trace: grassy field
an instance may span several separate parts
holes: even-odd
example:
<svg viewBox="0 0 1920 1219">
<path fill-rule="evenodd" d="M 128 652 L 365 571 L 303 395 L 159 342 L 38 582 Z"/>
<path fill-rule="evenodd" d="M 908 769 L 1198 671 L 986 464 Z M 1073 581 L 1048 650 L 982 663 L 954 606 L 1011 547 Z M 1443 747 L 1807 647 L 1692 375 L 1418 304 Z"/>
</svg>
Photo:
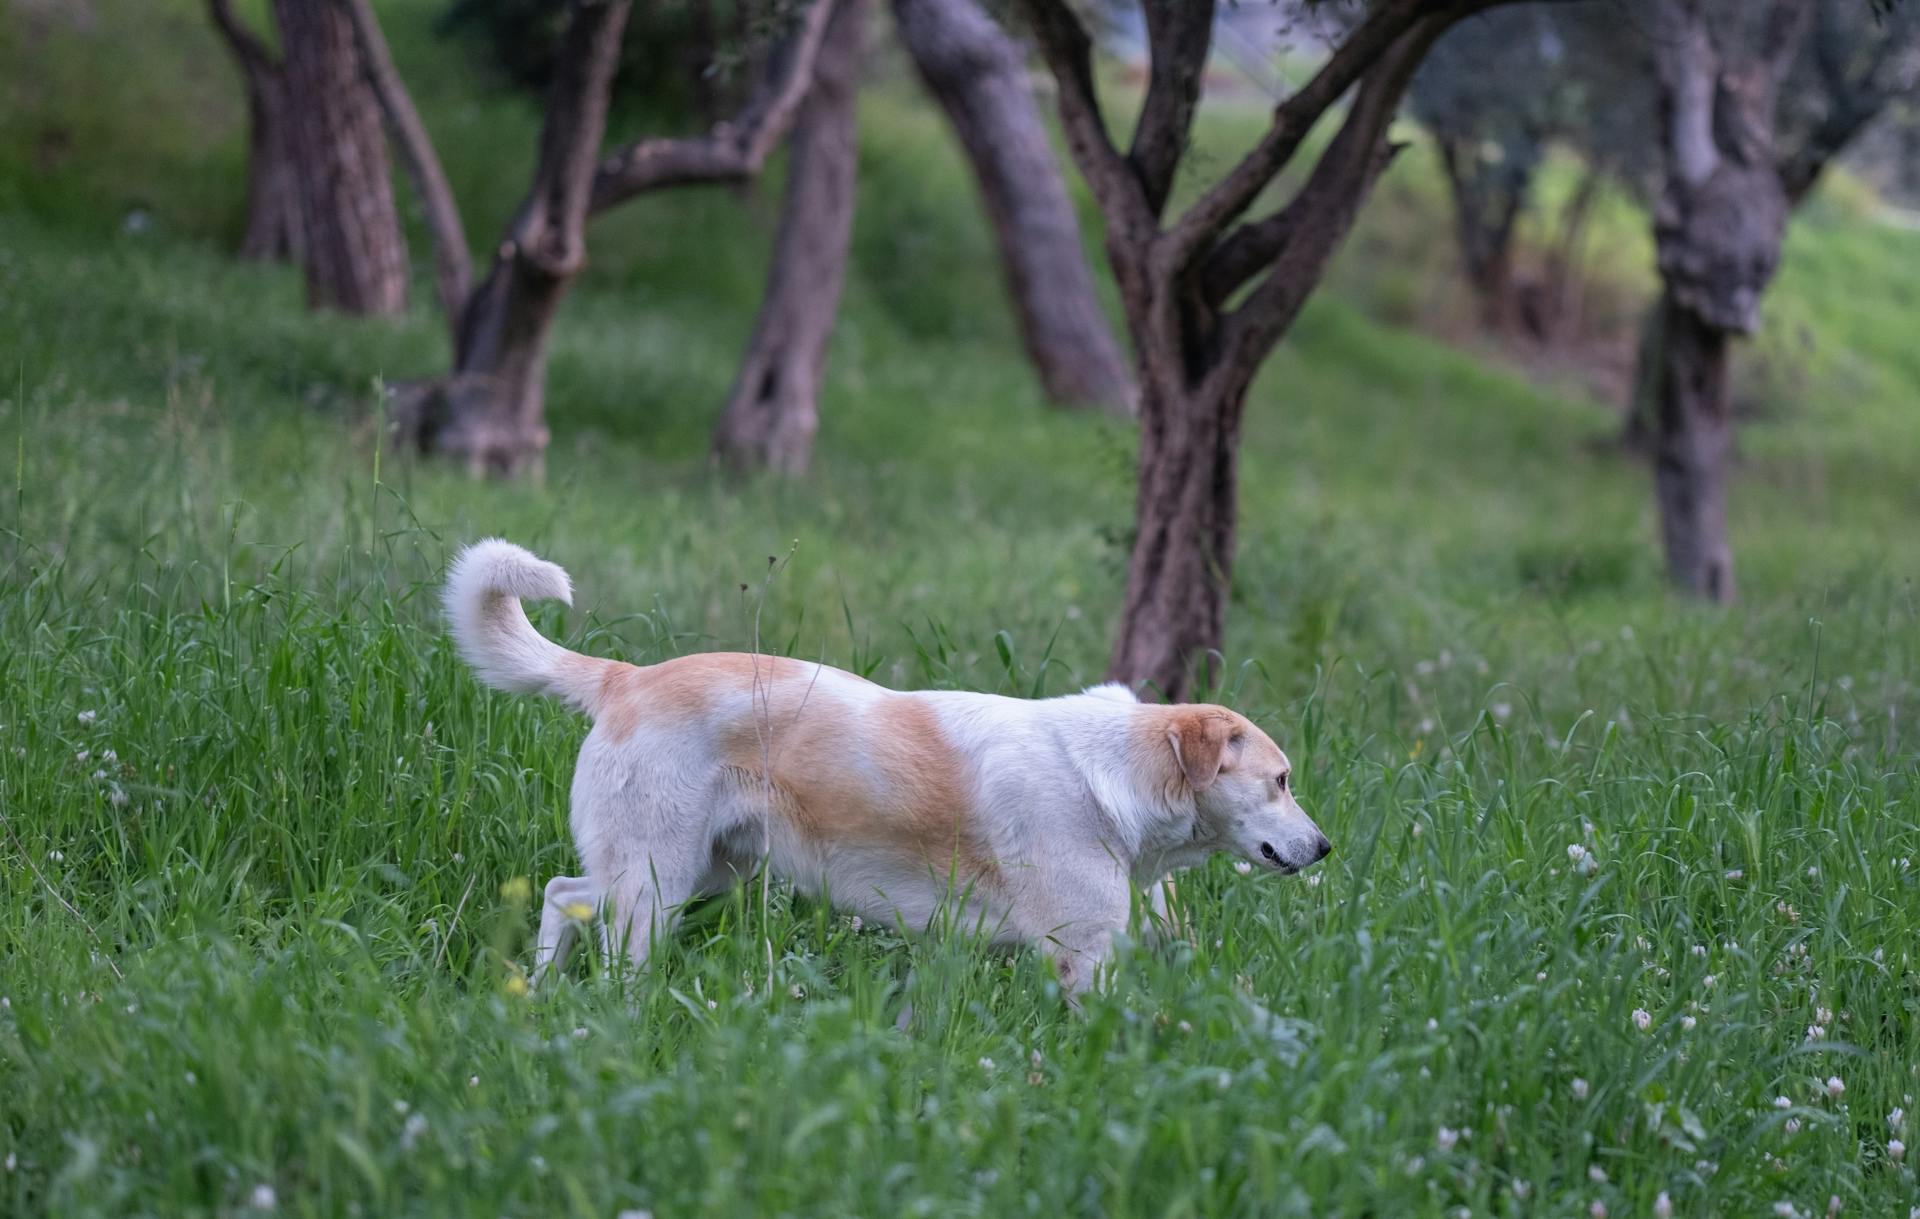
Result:
<svg viewBox="0 0 1920 1219">
<path fill-rule="evenodd" d="M 944 933 L 908 940 L 773 890 L 703 907 L 647 977 L 626 987 L 578 972 L 548 993 L 523 994 L 534 886 L 574 867 L 564 797 L 584 724 L 555 705 L 484 692 L 453 656 L 433 608 L 438 577 L 458 544 L 498 532 L 569 567 L 581 609 L 535 619 L 574 647 L 641 661 L 754 641 L 906 686 L 1055 694 L 1097 679 L 1118 596 L 1131 487 L 1128 429 L 1040 405 L 996 291 L 987 239 L 936 117 L 888 81 L 866 109 L 860 224 L 814 474 L 793 483 L 721 484 L 704 463 L 705 436 L 751 319 L 773 194 L 648 200 L 594 230 L 594 269 L 564 310 L 553 364 L 551 476 L 545 488 L 477 485 L 380 450 L 370 383 L 439 369 L 445 340 L 425 303 L 398 323 L 308 316 L 295 274 L 226 260 L 240 189 L 237 92 L 194 4 L 97 0 L 98 24 L 77 31 L 22 5 L 0 27 L 0 639 L 0 1215 L 961 1215 L 1617 1216 L 1688 1215 L 1907 1216 L 1920 1137 L 1920 794 L 1917 789 L 1920 358 L 1910 336 L 1920 240 L 1823 201 L 1798 226 L 1755 359 L 1733 526 L 1745 600 L 1729 611 L 1677 604 L 1662 593 L 1645 472 L 1596 447 L 1617 416 L 1408 331 L 1446 274 L 1445 223 L 1425 161 L 1403 158 L 1334 277 L 1259 384 L 1248 422 L 1243 529 L 1223 696 L 1279 738 L 1337 852 L 1310 876 L 1267 882 L 1217 862 L 1184 886 L 1192 943 L 1124 954 L 1115 986 L 1069 1016 L 1040 961 Z M 415 3 L 386 10 L 479 236 L 512 204 L 531 145 L 531 107 L 485 92 Z M 1596 260 L 1638 266 L 1645 239 L 1624 212 L 1600 226 Z M 1204 134 L 1227 149 L 1249 120 L 1226 112 Z"/>
</svg>

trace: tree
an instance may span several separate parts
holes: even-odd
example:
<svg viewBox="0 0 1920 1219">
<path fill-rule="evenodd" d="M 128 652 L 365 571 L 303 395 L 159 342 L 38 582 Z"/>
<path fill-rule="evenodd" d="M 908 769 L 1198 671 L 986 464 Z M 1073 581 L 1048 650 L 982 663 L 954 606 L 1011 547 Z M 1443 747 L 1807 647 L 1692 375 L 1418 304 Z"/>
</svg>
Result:
<svg viewBox="0 0 1920 1219">
<path fill-rule="evenodd" d="M 1830 162 L 1894 96 L 1916 86 L 1915 44 L 1920 24 L 1911 5 L 1875 16 L 1862 5 L 1783 0 L 1757 5 L 1730 0 L 1652 0 L 1665 177 L 1654 224 L 1662 297 L 1642 347 L 1650 401 L 1654 478 L 1669 576 L 1678 589 L 1716 601 L 1731 601 L 1735 594 L 1733 558 L 1725 526 L 1732 437 L 1729 364 L 1731 342 L 1757 329 L 1760 301 L 1779 260 L 1787 219 Z"/>
<path fill-rule="evenodd" d="M 234 15 L 230 0 L 209 0 L 210 14 L 240 67 L 247 93 L 249 129 L 247 220 L 238 252 L 243 259 L 300 259 L 303 249 L 303 221 L 290 138 L 284 67 L 260 38 Z"/>
<path fill-rule="evenodd" d="M 813 66 L 813 82 L 791 133 L 785 194 L 767 290 L 748 347 L 714 436 L 714 454 L 734 469 L 765 468 L 784 473 L 800 473 L 808 463 L 818 420 L 818 398 L 825 372 L 827 348 L 836 318 L 853 223 L 857 161 L 857 97 L 868 13 L 867 0 L 838 0 Z"/>
<path fill-rule="evenodd" d="M 345 12 L 329 0 L 275 0 L 274 9 L 283 47 L 283 86 L 287 102 L 285 137 L 300 202 L 303 264 L 310 306 L 356 313 L 392 313 L 404 308 L 407 276 L 406 250 L 395 209 L 378 105 L 364 80 L 353 28 Z"/>
<path fill-rule="evenodd" d="M 970 161 L 987 216 L 993 228 L 1026 349 L 1050 400 L 1066 404 L 1091 404 L 1122 412 L 1130 410 L 1133 392 L 1125 358 L 1097 298 L 1082 248 L 1078 223 L 1028 81 L 1025 52 L 972 0 L 893 0 L 893 11 L 900 36 L 927 88 L 946 113 Z"/>
<path fill-rule="evenodd" d="M 1386 133 L 1411 76 L 1434 41 L 1454 23 L 1498 0 L 1383 0 L 1340 37 L 1319 71 L 1275 108 L 1266 134 L 1169 223 L 1164 218 L 1176 175 L 1186 159 L 1213 27 L 1213 0 L 1148 0 L 1144 9 L 1151 59 L 1146 91 L 1127 152 L 1113 144 L 1094 83 L 1091 37 L 1066 0 L 1021 0 L 1055 81 L 1069 147 L 1106 220 L 1106 250 L 1118 282 L 1137 359 L 1141 429 L 1134 531 L 1124 601 L 1108 672 L 1118 681 L 1154 683 L 1168 698 L 1183 699 L 1192 686 L 1194 662 L 1216 653 L 1222 642 L 1234 547 L 1240 427 L 1245 396 L 1254 374 L 1295 319 L 1393 151 Z M 1311 129 L 1350 90 L 1354 97 L 1289 201 L 1254 219 L 1240 220 L 1299 154 Z"/>
<path fill-rule="evenodd" d="M 1591 206 L 1605 179 L 1636 185 L 1649 166 L 1647 133 L 1655 124 L 1645 34 L 1613 5 L 1547 3 L 1500 8 L 1463 21 L 1438 41 L 1409 86 L 1409 108 L 1435 139 L 1449 186 L 1463 267 L 1490 330 L 1517 321 L 1541 339 L 1560 328 L 1571 308 L 1570 287 L 1574 257 Z M 1572 146 L 1586 160 L 1586 172 L 1563 212 L 1547 253 L 1544 283 L 1516 282 L 1515 241 L 1519 221 L 1529 208 L 1535 178 L 1549 148 L 1556 143 Z"/>
<path fill-rule="evenodd" d="M 395 424 L 417 447 L 453 456 L 475 474 L 514 475 L 539 472 L 548 438 L 543 405 L 547 341 L 560 303 L 587 259 L 585 229 L 589 217 L 652 190 L 696 184 L 746 181 L 760 172 L 772 150 L 789 130 L 812 81 L 814 63 L 835 0 L 818 0 L 800 15 L 778 69 L 740 112 L 699 137 L 641 139 L 603 157 L 600 150 L 619 47 L 632 0 L 570 0 L 539 139 L 539 157 L 527 195 L 495 248 L 490 271 L 475 287 L 463 291 L 469 254 L 454 201 L 367 0 L 325 0 L 350 16 L 369 78 L 425 206 L 453 343 L 453 368 L 446 376 L 409 387 L 396 399 Z"/>
</svg>

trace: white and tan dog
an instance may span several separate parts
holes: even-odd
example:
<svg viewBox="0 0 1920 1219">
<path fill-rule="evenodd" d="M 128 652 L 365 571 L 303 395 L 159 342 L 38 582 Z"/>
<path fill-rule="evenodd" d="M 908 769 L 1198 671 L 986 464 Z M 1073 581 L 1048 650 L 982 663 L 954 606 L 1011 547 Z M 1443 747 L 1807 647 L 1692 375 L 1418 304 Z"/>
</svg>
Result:
<svg viewBox="0 0 1920 1219">
<path fill-rule="evenodd" d="M 996 940 L 1031 943 L 1048 952 L 1069 994 L 1089 986 L 1143 889 L 1164 916 L 1160 881 L 1223 850 L 1274 872 L 1292 873 L 1325 857 L 1331 845 L 1293 798 L 1288 759 L 1262 730 L 1224 706 L 1144 704 L 1118 684 L 1040 701 L 961 692 L 896 692 L 824 665 L 749 653 L 696 654 L 644 667 L 569 652 L 533 630 L 520 599 L 572 600 L 566 572 L 503 540 L 484 540 L 463 551 L 451 568 L 444 599 L 459 652 L 493 687 L 554 695 L 593 717 L 572 785 L 571 825 L 586 877 L 555 877 L 546 887 L 535 980 L 564 957 L 583 913 L 596 910 L 638 963 L 692 897 L 726 890 L 765 860 L 773 874 L 863 916 L 923 929 L 946 903 Z"/>
</svg>

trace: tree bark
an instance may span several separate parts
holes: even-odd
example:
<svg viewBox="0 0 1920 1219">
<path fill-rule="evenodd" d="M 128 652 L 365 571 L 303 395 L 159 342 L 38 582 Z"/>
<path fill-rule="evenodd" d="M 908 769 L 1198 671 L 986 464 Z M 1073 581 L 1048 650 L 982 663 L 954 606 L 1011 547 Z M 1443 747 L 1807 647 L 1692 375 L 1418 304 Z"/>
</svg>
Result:
<svg viewBox="0 0 1920 1219">
<path fill-rule="evenodd" d="M 210 0 L 210 13 L 240 66 L 247 93 L 249 131 L 247 220 L 239 251 L 240 258 L 259 260 L 293 260 L 302 256 L 303 240 L 300 198 L 289 138 L 284 71 L 263 41 L 235 16 L 229 0 Z"/>
<path fill-rule="evenodd" d="M 284 51 L 286 98 L 290 101 L 288 134 L 300 196 L 305 246 L 303 259 L 310 306 L 363 314 L 392 313 L 405 307 L 407 258 L 394 202 L 379 107 L 363 76 L 351 20 L 337 5 L 316 0 L 274 0 Z"/>
<path fill-rule="evenodd" d="M 1023 342 L 1049 399 L 1067 405 L 1097 405 L 1122 414 L 1130 410 L 1133 392 L 1125 358 L 1100 305 L 1083 251 L 1077 219 L 1028 82 L 1024 50 L 971 0 L 893 0 L 893 10 L 900 35 L 923 81 L 946 113 L 968 157 L 998 245 L 1006 281 L 1019 317 Z"/>
<path fill-rule="evenodd" d="M 789 475 L 805 471 L 818 423 L 818 401 L 842 288 L 854 214 L 857 162 L 857 97 L 868 15 L 868 0 L 831 0 L 835 6 L 813 67 L 813 83 L 793 127 L 783 206 L 767 289 L 747 351 L 715 432 L 715 457 L 733 470 L 764 468 Z"/>
<path fill-rule="evenodd" d="M 1727 533 L 1727 490 L 1732 431 L 1728 386 L 1730 333 L 1710 324 L 1668 295 L 1663 301 L 1659 325 L 1657 413 L 1652 441 L 1655 482 L 1670 580 L 1678 589 L 1716 602 L 1731 602 L 1735 595 L 1732 554 Z"/>
<path fill-rule="evenodd" d="M 1214 667 L 1223 640 L 1234 553 L 1237 507 L 1238 444 L 1244 389 L 1186 385 L 1175 369 L 1149 368 L 1143 372 L 1140 411 L 1141 436 L 1133 540 L 1119 626 L 1109 663 L 1109 674 L 1130 684 L 1146 683 L 1170 701 L 1184 701 L 1195 688 L 1209 689 L 1219 677 Z"/>
</svg>

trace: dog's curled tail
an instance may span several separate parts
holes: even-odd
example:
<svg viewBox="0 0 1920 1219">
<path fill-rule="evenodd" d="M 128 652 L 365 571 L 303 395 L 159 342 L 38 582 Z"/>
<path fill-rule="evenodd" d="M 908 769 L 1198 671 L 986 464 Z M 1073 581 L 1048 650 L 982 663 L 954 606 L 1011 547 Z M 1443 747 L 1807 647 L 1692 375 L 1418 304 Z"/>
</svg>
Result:
<svg viewBox="0 0 1920 1219">
<path fill-rule="evenodd" d="M 559 646 L 536 632 L 521 606 L 521 599 L 572 601 L 571 580 L 563 569 L 502 538 L 489 538 L 468 546 L 451 563 L 443 595 L 443 604 L 458 651 L 485 683 L 506 691 L 555 695 L 584 710 L 591 710 L 603 663 Z"/>
</svg>

